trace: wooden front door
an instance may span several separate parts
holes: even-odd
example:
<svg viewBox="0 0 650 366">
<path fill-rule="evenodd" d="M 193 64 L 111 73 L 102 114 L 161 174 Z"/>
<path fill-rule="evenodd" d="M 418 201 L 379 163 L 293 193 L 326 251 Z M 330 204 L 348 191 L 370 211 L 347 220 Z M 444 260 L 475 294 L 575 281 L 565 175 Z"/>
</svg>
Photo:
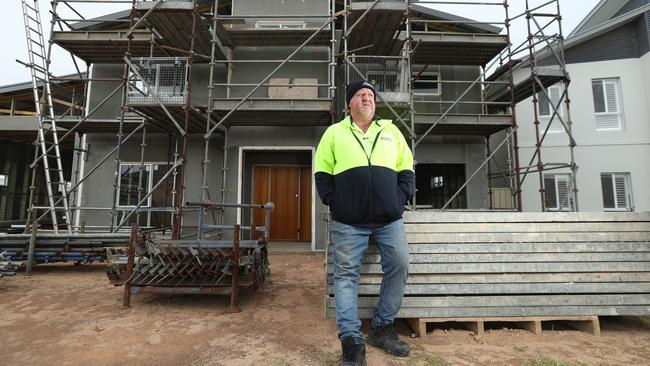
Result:
<svg viewBox="0 0 650 366">
<path fill-rule="evenodd" d="M 253 177 L 252 202 L 257 203 L 274 202 L 275 208 L 271 214 L 271 223 L 270 240 L 311 241 L 311 168 L 301 166 L 267 166 L 255 165 L 253 169 Z M 264 213 L 256 209 L 253 219 L 255 226 L 264 226 Z"/>
</svg>

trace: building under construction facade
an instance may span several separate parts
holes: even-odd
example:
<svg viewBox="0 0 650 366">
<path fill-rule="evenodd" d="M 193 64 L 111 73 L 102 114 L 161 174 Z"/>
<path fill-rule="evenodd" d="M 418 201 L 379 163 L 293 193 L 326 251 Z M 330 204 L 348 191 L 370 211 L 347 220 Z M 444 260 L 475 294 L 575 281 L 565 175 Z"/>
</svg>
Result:
<svg viewBox="0 0 650 366">
<path fill-rule="evenodd" d="M 268 240 L 298 242 L 312 250 L 325 250 L 327 209 L 317 197 L 312 176 L 313 153 L 325 128 L 345 116 L 345 84 L 366 78 L 377 87 L 377 115 L 394 121 L 411 145 L 416 161 L 416 194 L 410 209 L 497 210 L 521 210 L 521 180 L 540 178 L 539 190 L 544 203 L 543 170 L 552 168 L 537 155 L 531 163 L 518 161 L 517 124 L 535 125 L 539 148 L 546 136 L 535 106 L 533 116 L 514 116 L 514 104 L 533 96 L 553 100 L 552 110 L 569 103 L 566 87 L 562 96 L 549 97 L 547 86 L 569 81 L 563 62 L 560 18 L 558 0 L 512 6 L 507 2 L 376 0 L 257 0 L 124 1 L 126 10 L 96 18 L 84 17 L 83 6 L 101 6 L 102 0 L 51 1 L 50 42 L 43 40 L 38 1 L 23 0 L 29 55 L 39 127 L 33 167 L 40 184 L 32 183 L 26 229 L 35 220 L 54 235 L 105 235 L 127 231 L 131 223 L 174 239 L 195 235 L 199 225 L 237 222 L 262 228 L 263 213 L 251 214 L 235 208 L 198 215 L 186 202 L 239 203 L 274 202 Z M 72 53 L 85 93 L 80 103 L 83 113 L 60 113 L 51 99 L 50 85 L 59 80 L 47 71 L 52 47 L 60 47 Z M 557 117 L 568 137 L 567 162 L 561 166 L 573 172 L 567 206 L 578 210 L 569 112 Z M 489 9 L 496 15 L 494 21 L 479 21 L 461 17 L 465 9 Z M 519 46 L 511 41 L 511 29 L 514 22 L 525 23 L 529 34 Z M 63 166 L 59 146 L 65 141 L 74 145 L 72 161 Z"/>
</svg>

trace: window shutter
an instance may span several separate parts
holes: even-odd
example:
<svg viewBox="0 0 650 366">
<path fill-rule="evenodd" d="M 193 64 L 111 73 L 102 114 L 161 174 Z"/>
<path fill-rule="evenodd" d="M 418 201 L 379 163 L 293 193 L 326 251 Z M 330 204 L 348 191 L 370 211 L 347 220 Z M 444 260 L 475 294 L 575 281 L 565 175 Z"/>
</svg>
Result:
<svg viewBox="0 0 650 366">
<path fill-rule="evenodd" d="M 625 180 L 625 176 L 621 175 L 615 175 L 616 197 L 617 208 L 628 208 L 627 201 L 627 196 Z"/>
<path fill-rule="evenodd" d="M 549 95 L 553 106 L 557 106 L 560 101 L 561 95 L 561 89 L 558 87 L 550 87 L 548 90 Z M 558 112 L 561 114 L 562 105 L 558 107 Z"/>
<path fill-rule="evenodd" d="M 544 177 L 545 199 L 545 204 L 546 208 L 551 209 L 557 209 L 557 199 L 554 175 L 550 174 L 545 174 Z"/>
<path fill-rule="evenodd" d="M 601 115 L 596 115 L 596 125 L 597 129 L 601 130 L 614 129 L 620 129 L 620 122 L 619 115 L 615 114 L 605 114 Z"/>
<path fill-rule="evenodd" d="M 603 199 L 603 205 L 605 209 L 609 209 L 616 208 L 614 196 L 614 190 L 612 182 L 612 174 L 607 173 L 603 173 L 601 176 L 601 183 Z"/>
<path fill-rule="evenodd" d="M 612 113 L 616 113 L 618 112 L 618 108 L 616 94 L 616 86 L 614 83 L 608 82 L 604 84 L 606 89 L 607 112 Z"/>
<path fill-rule="evenodd" d="M 567 199 L 568 192 L 569 180 L 568 176 L 564 175 L 558 175 L 557 178 L 558 205 L 560 209 L 564 209 L 569 207 L 568 197 Z"/>
<path fill-rule="evenodd" d="M 550 116 L 551 114 L 551 108 L 549 104 L 549 102 L 544 93 L 538 93 L 539 107 L 539 115 L 542 116 Z"/>
<path fill-rule="evenodd" d="M 606 111 L 604 92 L 602 82 L 601 80 L 593 80 L 592 83 L 592 87 L 594 102 L 594 109 L 596 113 L 605 113 Z"/>
</svg>

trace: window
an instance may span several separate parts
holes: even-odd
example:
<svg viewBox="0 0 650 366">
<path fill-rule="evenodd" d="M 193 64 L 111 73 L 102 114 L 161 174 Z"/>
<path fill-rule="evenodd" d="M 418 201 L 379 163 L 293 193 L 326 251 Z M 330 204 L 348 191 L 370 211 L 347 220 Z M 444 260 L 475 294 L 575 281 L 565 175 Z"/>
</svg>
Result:
<svg viewBox="0 0 650 366">
<path fill-rule="evenodd" d="M 592 89 L 593 95 L 596 126 L 597 130 L 622 130 L 622 115 L 621 111 L 619 78 L 610 78 L 608 79 L 596 79 L 592 80 Z"/>
<path fill-rule="evenodd" d="M 569 190 L 570 174 L 544 174 L 545 204 L 545 209 L 550 210 L 561 211 L 570 209 L 569 194 Z"/>
<path fill-rule="evenodd" d="M 120 170 L 118 206 L 125 207 L 135 207 L 138 203 L 138 188 L 140 169 L 140 163 L 122 163 L 120 166 Z M 151 180 L 151 164 L 145 163 L 143 166 L 142 186 L 141 199 L 145 197 L 149 191 Z M 143 203 L 142 207 L 149 207 L 151 203 L 151 196 Z"/>
<path fill-rule="evenodd" d="M 424 93 L 436 95 L 440 95 L 441 91 L 440 84 L 440 74 L 437 72 L 433 72 L 426 71 L 422 72 L 414 72 L 412 76 L 413 78 L 413 88 L 416 93 Z"/>
<path fill-rule="evenodd" d="M 553 106 L 557 107 L 559 117 L 563 117 L 563 105 L 560 103 L 562 99 L 562 88 L 558 85 L 552 85 L 546 90 L 549 97 L 550 97 L 550 101 L 544 93 L 538 93 L 538 98 L 539 116 L 546 121 L 550 120 L 554 113 Z M 564 128 L 558 118 L 558 116 L 556 116 L 547 132 L 563 132 Z M 546 129 L 546 124 L 543 124 L 542 130 Z"/>
<path fill-rule="evenodd" d="M 256 21 L 256 29 L 304 29 L 306 26 L 305 22 L 301 21 Z"/>
<path fill-rule="evenodd" d="M 7 186 L 8 184 L 8 176 L 5 174 L 0 174 L 0 186 Z"/>
<path fill-rule="evenodd" d="M 601 181 L 603 200 L 603 206 L 606 211 L 632 211 L 633 209 L 631 203 L 632 201 L 630 185 L 630 173 L 601 173 Z"/>
</svg>

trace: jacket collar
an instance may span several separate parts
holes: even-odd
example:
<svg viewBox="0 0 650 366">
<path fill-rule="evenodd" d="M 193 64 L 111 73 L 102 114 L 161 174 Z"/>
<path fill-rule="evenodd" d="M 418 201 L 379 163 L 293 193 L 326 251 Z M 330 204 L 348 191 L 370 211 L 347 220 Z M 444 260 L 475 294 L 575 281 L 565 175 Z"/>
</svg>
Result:
<svg viewBox="0 0 650 366">
<path fill-rule="evenodd" d="M 391 122 L 393 121 L 386 119 L 380 119 L 375 116 L 375 117 L 372 122 L 370 128 L 373 128 L 373 125 L 376 125 L 380 130 L 393 123 Z M 347 115 L 343 121 L 342 120 L 343 125 L 352 130 L 354 130 L 356 126 L 352 120 L 351 116 Z"/>
</svg>

